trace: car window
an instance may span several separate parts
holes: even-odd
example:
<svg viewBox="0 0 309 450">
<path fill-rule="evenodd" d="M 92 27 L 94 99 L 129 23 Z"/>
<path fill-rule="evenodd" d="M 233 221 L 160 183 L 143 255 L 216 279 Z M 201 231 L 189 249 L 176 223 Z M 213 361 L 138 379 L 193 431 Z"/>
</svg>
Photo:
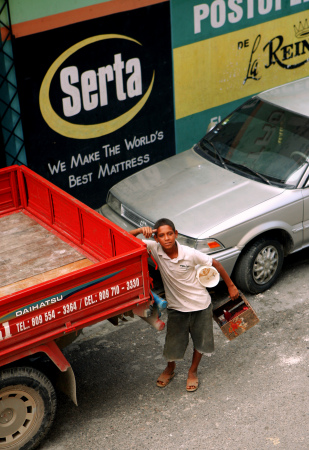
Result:
<svg viewBox="0 0 309 450">
<path fill-rule="evenodd" d="M 209 143 L 207 152 L 212 153 L 214 147 L 223 159 L 224 163 L 228 165 L 230 169 L 241 170 L 243 166 L 245 176 L 251 176 L 255 172 L 264 176 L 272 183 L 289 188 L 296 188 L 308 165 L 309 157 L 309 118 L 301 116 L 257 99 L 253 98 L 230 115 L 213 129 L 201 140 L 200 144 L 205 150 L 205 142 Z"/>
</svg>

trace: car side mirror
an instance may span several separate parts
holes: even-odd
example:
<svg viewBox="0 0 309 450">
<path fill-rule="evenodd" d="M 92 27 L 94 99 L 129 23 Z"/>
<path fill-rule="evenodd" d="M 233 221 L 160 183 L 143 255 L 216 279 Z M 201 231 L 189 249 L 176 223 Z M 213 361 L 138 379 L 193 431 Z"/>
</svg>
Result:
<svg viewBox="0 0 309 450">
<path fill-rule="evenodd" d="M 213 129 L 216 125 L 216 123 L 214 122 L 210 122 L 207 128 L 206 134 L 207 133 Z"/>
</svg>

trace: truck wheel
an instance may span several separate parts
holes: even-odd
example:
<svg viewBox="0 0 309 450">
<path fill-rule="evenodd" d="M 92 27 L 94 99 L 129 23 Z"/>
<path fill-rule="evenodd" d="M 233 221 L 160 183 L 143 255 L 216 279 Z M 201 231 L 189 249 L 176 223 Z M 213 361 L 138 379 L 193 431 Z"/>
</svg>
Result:
<svg viewBox="0 0 309 450">
<path fill-rule="evenodd" d="M 282 266 L 284 257 L 282 244 L 275 240 L 261 238 L 253 243 L 251 246 L 244 250 L 236 266 L 234 274 L 234 279 L 237 286 L 242 290 L 254 294 L 260 293 L 270 288 L 276 280 L 280 273 Z"/>
<path fill-rule="evenodd" d="M 56 409 L 56 396 L 54 388 L 50 381 L 44 374 L 37 370 L 29 367 L 23 367 L 21 368 L 12 368 L 3 370 L 0 375 L 0 449 L 20 449 L 27 450 L 36 448 L 49 430 L 54 420 Z"/>
</svg>

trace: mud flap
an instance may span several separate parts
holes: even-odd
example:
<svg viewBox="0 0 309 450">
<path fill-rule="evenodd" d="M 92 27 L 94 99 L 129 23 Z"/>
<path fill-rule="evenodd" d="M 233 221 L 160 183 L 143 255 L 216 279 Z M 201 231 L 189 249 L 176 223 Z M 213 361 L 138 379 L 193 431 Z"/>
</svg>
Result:
<svg viewBox="0 0 309 450">
<path fill-rule="evenodd" d="M 65 394 L 73 401 L 76 406 L 78 406 L 77 400 L 76 389 L 76 382 L 74 373 L 72 368 L 71 366 L 67 368 L 67 370 L 63 372 L 59 371 L 56 380 L 56 386 L 59 390 Z"/>
</svg>

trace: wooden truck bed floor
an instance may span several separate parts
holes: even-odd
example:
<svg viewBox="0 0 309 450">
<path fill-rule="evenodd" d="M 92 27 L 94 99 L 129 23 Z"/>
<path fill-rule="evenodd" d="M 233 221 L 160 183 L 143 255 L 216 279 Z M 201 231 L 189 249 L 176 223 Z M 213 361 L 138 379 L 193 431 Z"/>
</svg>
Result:
<svg viewBox="0 0 309 450">
<path fill-rule="evenodd" d="M 89 259 L 51 232 L 46 229 L 33 219 L 21 212 L 0 218 L 0 297 L 14 293 L 20 290 L 74 271 L 93 264 Z"/>
</svg>

